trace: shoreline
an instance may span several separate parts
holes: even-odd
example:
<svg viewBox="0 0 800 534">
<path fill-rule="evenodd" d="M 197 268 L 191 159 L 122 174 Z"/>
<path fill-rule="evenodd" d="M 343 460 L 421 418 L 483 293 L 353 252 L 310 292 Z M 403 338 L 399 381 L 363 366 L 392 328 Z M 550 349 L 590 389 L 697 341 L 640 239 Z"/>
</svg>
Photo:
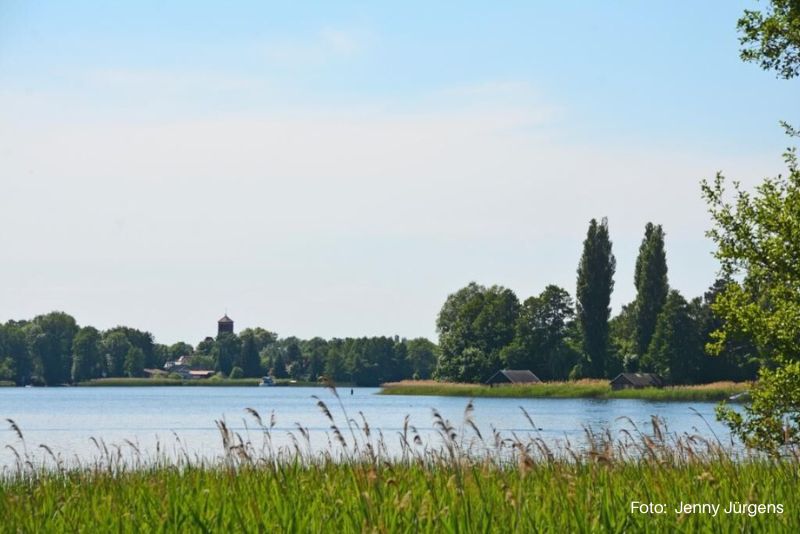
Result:
<svg viewBox="0 0 800 534">
<path fill-rule="evenodd" d="M 107 378 L 105 379 L 96 379 L 82 382 L 72 385 L 54 386 L 58 387 L 259 387 L 261 380 L 257 378 L 227 379 L 204 379 L 184 380 L 164 378 Z M 316 382 L 294 381 L 287 379 L 277 379 L 272 387 L 327 387 L 322 383 Z M 349 384 L 337 384 L 336 387 L 356 387 Z"/>
<path fill-rule="evenodd" d="M 747 400 L 748 395 L 741 395 L 749 390 L 752 384 L 748 382 L 719 382 L 708 384 L 688 386 L 673 386 L 661 388 L 648 388 L 612 390 L 608 382 L 603 380 L 584 380 L 575 382 L 547 382 L 529 385 L 508 385 L 491 387 L 480 384 L 444 383 L 429 381 L 406 381 L 382 384 L 380 395 L 405 395 L 506 398 L 552 398 L 629 399 L 660 401 L 700 401 L 711 402 L 720 401 L 743 402 Z M 736 399 L 731 398 L 738 395 Z"/>
</svg>

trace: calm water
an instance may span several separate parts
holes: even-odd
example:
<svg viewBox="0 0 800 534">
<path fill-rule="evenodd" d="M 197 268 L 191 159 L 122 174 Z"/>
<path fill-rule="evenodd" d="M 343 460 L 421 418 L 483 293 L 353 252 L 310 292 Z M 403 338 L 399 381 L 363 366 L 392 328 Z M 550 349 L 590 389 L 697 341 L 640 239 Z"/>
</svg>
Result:
<svg viewBox="0 0 800 534">
<path fill-rule="evenodd" d="M 157 444 L 169 453 L 183 447 L 193 456 L 213 458 L 223 451 L 215 420 L 222 419 L 246 436 L 248 431 L 254 442 L 260 443 L 260 436 L 245 408 L 255 408 L 267 422 L 272 411 L 275 415 L 274 440 L 279 444 L 290 445 L 289 431 L 297 432 L 296 422 L 309 429 L 314 450 L 327 448 L 330 423 L 317 406 L 312 394 L 327 402 L 340 427 L 347 428 L 342 411 L 332 393 L 324 388 L 134 387 L 105 388 L 0 388 L 0 449 L 0 467 L 13 463 L 13 456 L 6 444 L 19 448 L 21 444 L 4 419 L 13 419 L 22 430 L 27 448 L 41 458 L 45 456 L 38 444 L 45 444 L 67 461 L 96 458 L 97 450 L 90 437 L 101 438 L 107 443 L 122 445 L 128 439 L 147 452 L 155 452 Z M 655 402 L 636 400 L 546 399 L 475 399 L 474 419 L 483 434 L 490 437 L 493 427 L 506 436 L 529 436 L 533 430 L 519 407 L 523 406 L 539 429 L 532 433 L 553 445 L 584 442 L 584 428 L 609 429 L 617 436 L 621 428 L 631 428 L 630 423 L 619 418 L 629 418 L 642 429 L 648 428 L 652 415 L 663 418 L 671 432 L 697 434 L 710 438 L 713 432 L 726 442 L 730 435 L 714 418 L 714 403 Z M 436 409 L 457 427 L 461 426 L 468 398 L 377 395 L 374 388 L 354 388 L 352 396 L 349 389 L 339 390 L 349 417 L 359 420 L 361 411 L 373 429 L 382 431 L 391 450 L 397 451 L 405 415 L 432 446 L 439 443 L 433 429 L 432 409 Z"/>
</svg>

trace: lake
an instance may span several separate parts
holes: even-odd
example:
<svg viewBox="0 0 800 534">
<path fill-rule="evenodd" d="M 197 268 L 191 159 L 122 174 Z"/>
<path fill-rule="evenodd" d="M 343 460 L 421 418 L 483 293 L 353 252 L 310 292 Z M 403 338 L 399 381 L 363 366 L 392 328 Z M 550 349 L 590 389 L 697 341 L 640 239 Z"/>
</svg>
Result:
<svg viewBox="0 0 800 534">
<path fill-rule="evenodd" d="M 274 412 L 273 440 L 277 445 L 288 446 L 293 442 L 289 432 L 299 437 L 297 424 L 308 428 L 314 452 L 328 449 L 332 425 L 316 404 L 315 395 L 325 402 L 348 440 L 350 436 L 341 408 L 332 392 L 325 388 L 273 387 L 74 387 L 70 388 L 0 388 L 0 418 L 4 419 L 0 433 L 0 466 L 8 467 L 15 459 L 7 444 L 21 450 L 22 444 L 5 420 L 13 419 L 23 432 L 26 447 L 45 463 L 50 461 L 39 444 L 45 444 L 67 463 L 89 461 L 99 455 L 91 437 L 129 449 L 126 439 L 151 455 L 157 449 L 171 456 L 185 450 L 191 457 L 212 458 L 219 457 L 223 449 L 215 420 L 225 420 L 230 428 L 260 443 L 261 435 L 246 408 L 256 409 L 267 424 Z M 479 398 L 474 400 L 474 421 L 484 437 L 491 436 L 494 428 L 506 437 L 535 435 L 551 446 L 563 446 L 567 440 L 574 444 L 586 443 L 585 428 L 601 431 L 608 428 L 618 438 L 622 429 L 632 429 L 631 421 L 641 429 L 650 431 L 651 415 L 664 420 L 670 432 L 698 435 L 714 440 L 714 433 L 726 444 L 731 438 L 725 427 L 714 419 L 715 403 L 693 402 L 658 402 L 629 399 L 505 399 Z M 390 454 L 399 452 L 399 437 L 407 414 L 427 444 L 437 445 L 442 442 L 434 430 L 432 410 L 436 409 L 458 429 L 462 428 L 465 408 L 469 399 L 452 397 L 379 395 L 376 388 L 339 389 L 342 403 L 349 417 L 361 423 L 360 411 L 376 435 L 379 429 L 384 435 Z M 526 410 L 536 427 L 532 428 L 520 407 Z M 464 434 L 475 435 L 471 429 Z"/>
</svg>

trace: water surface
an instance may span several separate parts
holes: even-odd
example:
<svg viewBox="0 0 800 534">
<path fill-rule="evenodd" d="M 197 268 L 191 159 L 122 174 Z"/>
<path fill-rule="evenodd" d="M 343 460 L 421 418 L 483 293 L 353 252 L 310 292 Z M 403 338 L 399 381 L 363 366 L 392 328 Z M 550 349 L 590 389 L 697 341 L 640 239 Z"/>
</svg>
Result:
<svg viewBox="0 0 800 534">
<path fill-rule="evenodd" d="M 221 439 L 214 420 L 223 420 L 247 439 L 260 443 L 261 435 L 245 408 L 256 409 L 267 423 L 274 412 L 273 439 L 277 445 L 291 445 L 290 431 L 298 436 L 297 425 L 308 428 L 314 451 L 326 449 L 331 435 L 331 423 L 316 405 L 315 394 L 325 402 L 348 440 L 347 425 L 339 403 L 331 391 L 323 388 L 261 387 L 74 387 L 70 388 L 0 388 L 0 418 L 14 420 L 23 432 L 26 447 L 41 457 L 46 456 L 38 444 L 45 444 L 66 461 L 85 461 L 99 454 L 92 437 L 125 447 L 126 439 L 145 452 L 186 452 L 193 457 L 214 458 L 222 453 Z M 631 423 L 649 430 L 652 415 L 663 419 L 671 432 L 697 435 L 729 442 L 729 433 L 714 417 L 715 402 L 659 402 L 630 399 L 533 399 L 479 398 L 474 400 L 474 421 L 484 437 L 491 436 L 494 428 L 505 436 L 539 437 L 552 446 L 563 446 L 567 441 L 576 444 L 585 442 L 585 428 L 601 431 L 608 428 L 616 437 L 623 428 L 631 429 Z M 467 398 L 453 397 L 378 395 L 376 388 L 339 389 L 342 404 L 349 417 L 361 423 L 361 413 L 375 433 L 382 432 L 390 452 L 399 452 L 399 437 L 406 414 L 430 446 L 442 443 L 434 430 L 432 410 L 436 409 L 457 428 L 462 428 Z M 0 467 L 13 463 L 13 454 L 6 444 L 19 449 L 22 443 L 5 423 L 0 429 Z M 519 407 L 527 411 L 534 423 L 534 429 Z"/>
</svg>

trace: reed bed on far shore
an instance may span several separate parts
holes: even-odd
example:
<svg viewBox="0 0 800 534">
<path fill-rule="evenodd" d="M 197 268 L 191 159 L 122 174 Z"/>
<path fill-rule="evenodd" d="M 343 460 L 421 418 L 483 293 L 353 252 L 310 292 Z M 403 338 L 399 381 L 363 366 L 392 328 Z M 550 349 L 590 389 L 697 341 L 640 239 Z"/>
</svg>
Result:
<svg viewBox="0 0 800 534">
<path fill-rule="evenodd" d="M 625 389 L 614 391 L 607 380 L 584 380 L 561 382 L 548 382 L 526 385 L 503 385 L 491 387 L 480 384 L 449 383 L 430 380 L 418 381 L 411 380 L 382 384 L 381 394 L 400 395 L 454 396 L 472 397 L 541 398 L 588 398 L 605 399 L 622 398 L 661 401 L 714 401 L 727 400 L 734 396 L 748 391 L 752 384 L 748 382 L 720 382 L 698 385 L 657 388 Z"/>
<path fill-rule="evenodd" d="M 780 460 L 738 451 L 721 442 L 693 435 L 670 433 L 656 416 L 645 429 L 632 423 L 617 436 L 586 429 L 584 442 L 552 449 L 537 435 L 533 422 L 524 410 L 532 429 L 530 433 L 483 432 L 474 424 L 472 402 L 467 403 L 462 421 L 453 423 L 434 410 L 432 415 L 434 435 L 426 441 L 406 417 L 402 428 L 391 437 L 373 429 L 361 414 L 348 414 L 342 401 L 332 407 L 319 397 L 314 400 L 329 422 L 328 445 L 321 451 L 312 450 L 308 429 L 298 425 L 288 446 L 275 446 L 275 418 L 247 408 L 253 431 L 243 435 L 217 420 L 222 447 L 219 457 L 212 461 L 181 457 L 149 456 L 130 442 L 114 447 L 95 439 L 99 457 L 93 462 L 68 466 L 43 444 L 36 449 L 49 459 L 47 465 L 37 461 L 17 423 L 8 420 L 14 439 L 8 446 L 17 457 L 16 466 L 0 475 L 0 532 L 134 532 L 138 531 L 199 532 L 666 532 L 800 531 L 799 455 L 790 449 Z M 674 512 L 681 503 L 719 503 L 718 515 Z M 650 503 L 664 505 L 664 513 L 641 511 Z M 388 454 L 388 439 L 400 444 L 400 454 Z M 122 455 L 124 445 L 132 454 Z"/>
</svg>

